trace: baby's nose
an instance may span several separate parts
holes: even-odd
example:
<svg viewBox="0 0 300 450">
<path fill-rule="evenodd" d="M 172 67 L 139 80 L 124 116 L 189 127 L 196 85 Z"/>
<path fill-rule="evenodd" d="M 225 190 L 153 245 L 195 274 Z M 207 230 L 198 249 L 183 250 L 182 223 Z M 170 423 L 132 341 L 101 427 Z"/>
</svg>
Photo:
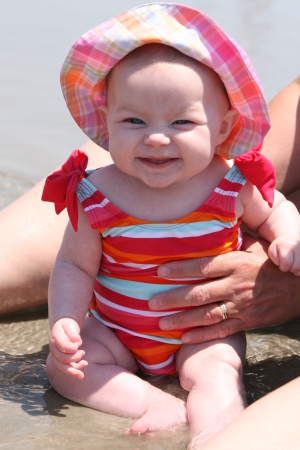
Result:
<svg viewBox="0 0 300 450">
<path fill-rule="evenodd" d="M 162 131 L 158 131 L 153 130 L 145 135 L 144 142 L 146 145 L 155 146 L 153 147 L 165 146 L 170 144 L 170 138 L 167 134 Z"/>
</svg>

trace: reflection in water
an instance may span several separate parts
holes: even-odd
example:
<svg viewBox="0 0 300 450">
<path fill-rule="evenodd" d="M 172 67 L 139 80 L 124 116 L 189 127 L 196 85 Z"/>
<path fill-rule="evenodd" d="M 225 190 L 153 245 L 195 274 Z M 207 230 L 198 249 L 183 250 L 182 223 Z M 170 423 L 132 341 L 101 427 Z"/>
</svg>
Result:
<svg viewBox="0 0 300 450">
<path fill-rule="evenodd" d="M 298 355 L 283 358 L 279 361 L 274 360 L 274 358 L 267 359 L 262 362 L 259 362 L 254 365 L 250 365 L 248 361 L 244 368 L 244 381 L 247 397 L 248 404 L 252 403 L 275 389 L 300 376 L 300 342 L 298 348 Z"/>
<path fill-rule="evenodd" d="M 300 319 L 280 326 L 266 328 L 258 331 L 251 331 L 247 333 L 247 360 L 244 369 L 244 381 L 247 394 L 247 399 L 249 404 L 300 375 Z"/>
<path fill-rule="evenodd" d="M 48 351 L 48 346 L 44 345 L 42 351 L 33 354 L 16 356 L 4 352 L 0 352 L 0 398 L 4 400 L 20 404 L 23 411 L 33 416 L 44 415 L 48 413 L 45 403 L 43 399 L 46 390 L 50 388 L 50 384 L 48 380 L 45 368 L 45 362 Z"/>
</svg>

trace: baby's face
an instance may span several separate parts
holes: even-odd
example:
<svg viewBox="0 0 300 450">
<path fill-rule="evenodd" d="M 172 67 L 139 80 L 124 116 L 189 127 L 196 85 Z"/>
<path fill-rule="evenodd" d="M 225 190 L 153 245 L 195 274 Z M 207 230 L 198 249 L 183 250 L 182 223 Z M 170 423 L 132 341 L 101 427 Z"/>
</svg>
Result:
<svg viewBox="0 0 300 450">
<path fill-rule="evenodd" d="M 112 159 L 119 169 L 131 176 L 137 177 L 148 186 L 155 188 L 164 188 L 178 182 L 182 182 L 205 170 L 213 159 L 215 148 L 220 142 L 221 131 L 224 127 L 223 120 L 229 106 L 227 98 L 219 84 L 219 80 L 211 80 L 210 69 L 195 68 L 195 64 L 179 64 L 158 62 L 141 67 L 120 62 L 115 68 L 109 79 L 107 105 L 105 109 L 109 138 L 109 149 Z"/>
</svg>

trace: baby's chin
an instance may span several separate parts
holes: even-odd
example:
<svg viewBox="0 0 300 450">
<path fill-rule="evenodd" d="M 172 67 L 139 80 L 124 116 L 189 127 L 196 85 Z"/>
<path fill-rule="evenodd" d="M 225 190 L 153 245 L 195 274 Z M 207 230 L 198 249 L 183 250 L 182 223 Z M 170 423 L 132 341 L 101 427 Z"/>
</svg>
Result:
<svg viewBox="0 0 300 450">
<path fill-rule="evenodd" d="M 146 179 L 135 176 L 130 176 L 132 180 L 133 184 L 135 184 L 138 188 L 139 186 L 142 188 L 160 191 L 165 190 L 173 190 L 179 188 L 188 184 L 195 178 L 195 175 L 185 178 L 181 178 L 169 180 L 162 177 L 155 177 L 155 179 Z"/>
</svg>

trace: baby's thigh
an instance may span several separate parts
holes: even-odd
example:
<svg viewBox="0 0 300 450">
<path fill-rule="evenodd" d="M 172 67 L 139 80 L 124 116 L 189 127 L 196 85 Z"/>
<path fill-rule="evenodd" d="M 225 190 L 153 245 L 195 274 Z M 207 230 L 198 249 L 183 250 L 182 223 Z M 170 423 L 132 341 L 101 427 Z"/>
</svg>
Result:
<svg viewBox="0 0 300 450">
<path fill-rule="evenodd" d="M 81 330 L 82 346 L 79 348 L 85 351 L 84 359 L 89 362 L 101 365 L 106 364 L 116 365 L 132 372 L 136 372 L 138 368 L 137 367 L 136 362 L 130 350 L 122 344 L 112 329 L 107 327 L 93 317 L 87 317 L 85 320 Z"/>
<path fill-rule="evenodd" d="M 246 341 L 244 332 L 242 332 L 229 336 L 225 338 L 199 344 L 190 344 L 182 345 L 176 356 L 176 367 L 180 377 L 181 385 L 189 391 L 195 382 L 204 378 L 208 378 L 212 376 L 216 379 L 216 372 L 221 364 L 229 366 L 237 373 L 239 377 L 242 377 L 242 368 L 246 350 Z"/>
</svg>

